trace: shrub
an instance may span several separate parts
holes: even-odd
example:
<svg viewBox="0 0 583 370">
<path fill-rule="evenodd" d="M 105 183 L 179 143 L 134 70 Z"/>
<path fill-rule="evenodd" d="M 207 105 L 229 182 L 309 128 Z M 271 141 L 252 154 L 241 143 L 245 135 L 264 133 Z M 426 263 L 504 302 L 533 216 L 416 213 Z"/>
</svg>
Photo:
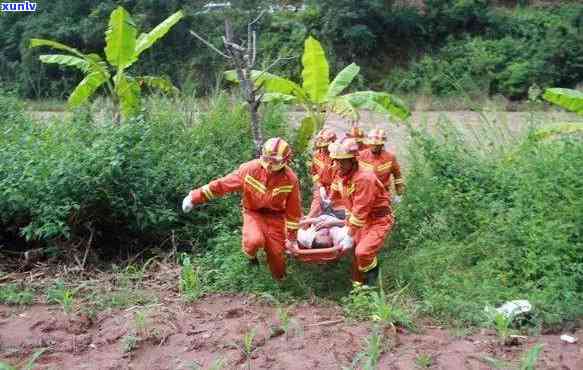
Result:
<svg viewBox="0 0 583 370">
<path fill-rule="evenodd" d="M 421 299 L 424 311 L 462 323 L 480 323 L 485 305 L 497 305 L 512 299 L 529 299 L 544 323 L 550 325 L 573 319 L 582 313 L 583 301 L 583 222 L 583 199 L 576 195 L 583 186 L 583 178 L 577 165 L 583 158 L 583 145 L 576 139 L 548 142 L 534 142 L 529 139 L 501 150 L 485 150 L 471 146 L 465 142 L 448 139 L 458 137 L 454 132 L 437 139 L 416 130 L 414 137 L 412 166 L 408 179 L 407 197 L 399 208 L 398 219 L 399 226 L 393 234 L 385 271 L 391 271 L 394 282 L 406 281 Z"/>
<path fill-rule="evenodd" d="M 29 240 L 34 239 L 46 242 L 86 239 L 90 232 L 94 234 L 94 244 L 106 249 L 109 245 L 117 252 L 119 245 L 143 247 L 157 245 L 168 238 L 173 230 L 180 239 L 193 239 L 196 246 L 205 248 L 207 239 L 221 229 L 230 229 L 240 223 L 237 197 L 230 197 L 199 208 L 192 215 L 184 216 L 179 208 L 181 200 L 190 189 L 237 168 L 239 164 L 252 158 L 252 153 L 247 114 L 244 106 L 222 95 L 212 102 L 208 112 L 200 113 L 195 122 L 188 122 L 186 114 L 180 114 L 183 108 L 165 99 L 154 99 L 148 104 L 151 108 L 139 118 L 120 126 L 115 126 L 108 122 L 96 124 L 88 115 L 78 112 L 69 120 L 37 124 L 27 120 L 4 122 L 0 139 L 0 224 L 7 228 L 15 228 Z M 267 135 L 281 129 L 282 117 L 280 113 L 268 112 L 271 128 Z"/>
</svg>

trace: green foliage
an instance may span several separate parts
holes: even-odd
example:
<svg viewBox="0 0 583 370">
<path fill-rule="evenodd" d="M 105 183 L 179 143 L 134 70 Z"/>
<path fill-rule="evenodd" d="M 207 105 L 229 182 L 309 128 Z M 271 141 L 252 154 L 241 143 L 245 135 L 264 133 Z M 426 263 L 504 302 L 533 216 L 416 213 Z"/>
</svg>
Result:
<svg viewBox="0 0 583 370">
<path fill-rule="evenodd" d="M 298 151 L 302 153 L 312 134 L 324 126 L 327 112 L 334 112 L 355 119 L 359 118 L 358 109 L 369 109 L 376 112 L 386 114 L 400 120 L 404 120 L 410 116 L 410 112 L 403 102 L 387 93 L 371 91 L 363 91 L 342 95 L 338 95 L 346 89 L 357 75 L 360 69 L 357 65 L 353 63 L 344 68 L 332 82 L 329 81 L 329 67 L 324 50 L 319 41 L 310 36 L 305 40 L 302 61 L 302 75 L 303 83 L 301 87 L 297 84 L 284 78 L 261 71 L 253 71 L 251 78 L 267 92 L 266 100 L 300 104 L 306 109 L 307 117 L 303 120 L 299 130 Z M 233 70 L 225 72 L 225 78 L 232 82 L 239 82 L 238 77 Z"/>
<path fill-rule="evenodd" d="M 460 37 L 441 38 L 438 32 L 432 34 L 447 41 L 434 55 L 424 55 L 410 65 L 407 71 L 399 71 L 385 79 L 385 88 L 395 91 L 415 91 L 438 96 L 459 95 L 458 86 L 453 85 L 452 80 L 467 93 L 473 96 L 485 93 L 500 94 L 512 99 L 525 99 L 531 86 L 535 84 L 545 87 L 554 86 L 573 86 L 580 81 L 583 75 L 581 60 L 583 53 L 583 42 L 580 19 L 583 12 L 581 5 L 564 5 L 555 9 L 533 8 L 479 11 L 483 14 L 475 17 L 482 19 L 481 23 L 472 22 L 469 18 L 459 18 L 466 25 L 460 25 L 464 29 L 478 25 L 482 30 L 478 33 L 462 33 Z M 485 1 L 456 2 L 468 7 Z M 447 14 L 449 8 L 441 7 L 438 18 Z M 436 24 L 448 28 L 447 22 L 438 22 L 435 17 Z M 436 0 L 441 3 L 449 3 L 445 0 Z M 427 17 L 433 17 L 430 11 Z"/>
<path fill-rule="evenodd" d="M 393 282 L 407 281 L 412 292 L 419 297 L 424 312 L 446 318 L 459 324 L 480 323 L 483 310 L 486 305 L 496 306 L 512 299 L 528 299 L 545 325 L 554 325 L 580 316 L 583 298 L 583 261 L 580 256 L 583 246 L 582 201 L 578 194 L 583 185 L 578 164 L 583 160 L 583 144 L 575 137 L 557 141 L 533 141 L 529 138 L 502 146 L 492 146 L 487 142 L 471 144 L 461 139 L 462 135 L 454 129 L 443 127 L 437 139 L 425 132 L 413 130 L 414 143 L 410 151 L 412 158 L 408 181 L 407 195 L 398 210 L 399 227 L 394 230 L 385 270 L 390 271 Z M 493 125 L 492 129 L 497 132 L 503 128 Z"/>
<path fill-rule="evenodd" d="M 6 285 L 0 286 L 0 303 L 4 304 L 13 305 L 28 305 L 32 304 L 34 297 L 34 292 L 28 289 L 20 287 L 14 284 L 10 284 Z"/>
<path fill-rule="evenodd" d="M 386 347 L 385 338 L 383 331 L 379 326 L 374 326 L 371 333 L 365 340 L 364 349 L 356 355 L 352 362 L 350 369 L 377 370 L 380 358 Z M 344 370 L 348 370 L 345 367 Z"/>
<path fill-rule="evenodd" d="M 568 110 L 576 113 L 583 116 L 583 93 L 579 91 L 575 90 L 559 88 L 551 88 L 546 90 L 543 96 L 544 99 L 550 102 Z"/>
<path fill-rule="evenodd" d="M 227 230 L 240 224 L 236 197 L 218 201 L 189 216 L 182 216 L 178 203 L 190 189 L 202 185 L 219 175 L 232 171 L 241 163 L 253 157 L 250 140 L 241 140 L 241 133 L 249 130 L 246 110 L 238 104 L 233 109 L 225 97 L 218 97 L 209 112 L 198 115 L 196 125 L 190 122 L 188 114 L 178 115 L 185 110 L 164 98 L 150 101 L 151 111 L 146 112 L 146 118 L 134 121 L 132 125 L 114 127 L 106 123 L 94 123 L 87 115 L 80 113 L 63 122 L 35 124 L 15 114 L 15 121 L 5 121 L 1 128 L 0 143 L 1 225 L 16 227 L 25 238 L 48 241 L 58 238 L 77 240 L 86 239 L 92 229 L 95 236 L 94 245 L 102 246 L 113 245 L 115 249 L 103 253 L 120 253 L 117 245 L 146 247 L 158 244 L 169 236 L 174 230 L 178 238 L 194 239 L 196 247 L 204 250 L 208 238 L 221 230 Z M 267 126 L 280 118 L 273 116 Z"/>
<path fill-rule="evenodd" d="M 385 293 L 382 288 L 377 291 L 366 286 L 355 286 L 348 296 L 342 298 L 343 307 L 346 315 L 351 318 L 359 320 L 372 320 L 384 327 L 396 325 L 400 325 L 413 330 L 415 327 L 410 314 L 404 307 L 401 300 L 403 290 L 397 291 L 388 296 Z"/>
<path fill-rule="evenodd" d="M 62 307 L 64 312 L 68 314 L 72 312 L 73 308 L 74 291 L 66 288 L 62 280 L 57 280 L 53 287 L 49 288 L 47 292 L 47 302 L 50 304 L 60 304 Z"/>
<path fill-rule="evenodd" d="M 200 297 L 202 293 L 202 289 L 199 274 L 199 269 L 194 267 L 191 262 L 191 258 L 185 254 L 181 257 L 182 263 L 180 278 L 180 293 L 189 301 L 195 300 Z"/>
<path fill-rule="evenodd" d="M 298 12 L 282 11 L 266 14 L 257 26 L 261 51 L 257 57 L 264 69 L 280 56 L 301 55 L 304 41 L 310 34 L 321 40 L 327 51 L 330 70 L 337 71 L 354 62 L 362 67 L 361 76 L 352 84 L 355 89 L 371 88 L 397 92 L 395 86 L 422 92 L 436 76 L 420 62 L 426 56 L 432 59 L 437 69 L 445 70 L 452 64 L 463 86 L 468 88 L 485 87 L 480 93 L 502 93 L 509 97 L 523 98 L 533 80 L 543 87 L 556 86 L 572 87 L 581 80 L 581 32 L 583 8 L 575 1 L 562 1 L 549 7 L 530 6 L 508 7 L 484 0 L 431 0 L 419 1 L 355 0 L 320 0 L 306 3 L 308 8 Z M 0 18 L 0 28 L 6 31 L 0 36 L 0 79 L 17 88 L 20 95 L 29 98 L 57 97 L 63 99 L 83 77 L 82 71 L 39 63 L 36 52 L 27 49 L 26 40 L 36 37 L 59 40 L 80 50 L 98 50 L 104 47 L 103 30 L 107 29 L 111 13 L 120 3 L 113 0 L 90 0 L 73 4 L 66 0 L 53 0 L 50 7 L 29 17 L 12 14 Z M 165 16 L 181 9 L 185 15 L 182 21 L 169 30 L 164 42 L 139 54 L 141 62 L 131 66 L 133 76 L 152 74 L 166 76 L 184 91 L 208 94 L 215 89 L 227 64 L 223 58 L 187 34 L 190 28 L 205 36 L 215 45 L 222 45 L 224 12 L 202 12 L 200 1 L 173 0 L 164 2 L 140 1 L 123 3 L 137 29 L 166 29 Z M 461 55 L 450 55 L 448 49 L 477 37 L 504 45 L 506 37 L 519 46 L 509 51 L 501 45 L 493 63 L 498 66 L 494 79 L 479 72 L 489 59 L 479 59 L 480 51 L 468 46 Z M 258 14 L 260 8 L 272 4 L 265 1 L 232 1 L 232 8 L 227 12 L 236 31 L 244 31 L 250 18 Z M 296 81 L 301 78 L 301 67 L 295 63 L 278 63 L 277 74 Z M 456 93 L 448 86 L 444 92 L 439 82 L 433 81 L 430 87 L 432 92 L 441 94 Z M 138 51 L 149 44 L 138 36 L 135 47 Z"/>
<path fill-rule="evenodd" d="M 415 361 L 416 365 L 420 368 L 430 368 L 433 363 L 433 360 L 431 356 L 427 354 L 421 354 L 416 357 Z"/>
<path fill-rule="evenodd" d="M 83 71 L 86 76 L 69 96 L 69 105 L 74 108 L 86 102 L 103 84 L 107 84 L 109 91 L 117 109 L 120 109 L 122 116 L 126 118 L 135 116 L 138 112 L 140 107 L 140 86 L 136 80 L 124 74 L 124 70 L 131 66 L 138 59 L 139 55 L 154 44 L 159 39 L 165 35 L 184 15 L 180 10 L 169 17 L 147 34 L 142 34 L 136 39 L 138 31 L 129 13 L 123 7 L 119 6 L 111 13 L 106 36 L 106 45 L 104 50 L 107 61 L 114 68 L 109 68 L 100 56 L 96 54 L 84 54 L 75 49 L 54 41 L 39 39 L 31 39 L 30 48 L 48 46 L 58 50 L 64 50 L 74 55 L 42 55 L 38 58 L 44 63 L 52 63 L 75 67 Z M 149 87 L 161 87 L 161 91 L 168 91 L 171 83 L 167 81 L 160 84 L 160 78 L 145 77 L 141 79 L 151 82 Z M 112 78 L 111 69 L 115 70 L 115 74 Z"/>
</svg>

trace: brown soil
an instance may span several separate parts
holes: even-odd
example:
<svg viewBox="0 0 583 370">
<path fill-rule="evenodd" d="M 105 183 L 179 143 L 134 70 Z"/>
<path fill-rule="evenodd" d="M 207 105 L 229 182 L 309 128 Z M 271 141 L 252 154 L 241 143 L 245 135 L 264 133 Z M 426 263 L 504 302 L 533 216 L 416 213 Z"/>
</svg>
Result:
<svg viewBox="0 0 583 370">
<path fill-rule="evenodd" d="M 94 319 L 78 314 L 65 315 L 59 306 L 36 305 L 21 309 L 0 305 L 0 360 L 14 364 L 25 362 L 38 348 L 49 348 L 36 362 L 38 369 L 208 369 L 217 361 L 223 361 L 223 369 L 251 368 L 258 369 L 337 369 L 349 367 L 357 354 L 362 351 L 373 324 L 368 322 L 351 322 L 344 318 L 340 307 L 333 305 L 298 304 L 290 308 L 291 323 L 287 335 L 277 328 L 278 321 L 276 308 L 253 297 L 244 295 L 211 295 L 190 304 L 184 303 L 171 292 L 172 296 L 162 297 L 159 304 L 98 313 Z M 413 369 L 419 367 L 424 357 L 433 369 L 489 369 L 480 359 L 487 356 L 516 362 L 526 350 L 539 342 L 545 344 L 537 364 L 537 369 L 583 369 L 583 347 L 579 344 L 560 343 L 559 334 L 531 337 L 514 346 L 501 346 L 492 330 L 464 336 L 437 326 L 424 325 L 417 333 L 400 330 L 396 337 L 392 334 L 387 336 L 386 349 L 380 358 L 379 369 Z M 255 331 L 251 353 L 248 360 L 242 349 L 244 335 Z M 144 316 L 141 325 L 135 317 L 138 312 Z M 573 335 L 583 339 L 583 329 Z"/>
</svg>

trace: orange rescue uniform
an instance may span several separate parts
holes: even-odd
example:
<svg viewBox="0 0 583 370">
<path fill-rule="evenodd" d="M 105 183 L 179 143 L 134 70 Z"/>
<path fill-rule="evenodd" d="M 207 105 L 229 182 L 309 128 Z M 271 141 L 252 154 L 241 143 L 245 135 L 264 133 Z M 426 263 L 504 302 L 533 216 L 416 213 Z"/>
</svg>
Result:
<svg viewBox="0 0 583 370">
<path fill-rule="evenodd" d="M 326 190 L 326 193 L 329 194 L 332 183 L 336 175 L 336 167 L 333 161 L 325 151 L 320 150 L 315 153 L 310 170 L 310 174 L 312 175 L 313 185 L 312 200 L 309 213 L 309 217 L 315 217 L 320 214 L 320 197 L 319 188 L 323 186 Z M 336 208 L 343 208 L 338 203 Z"/>
<path fill-rule="evenodd" d="M 373 172 L 359 168 L 344 176 L 338 175 L 331 187 L 333 199 L 342 198 L 347 210 L 347 225 L 350 229 L 355 246 L 354 251 L 355 255 L 352 268 L 352 280 L 358 282 L 364 282 L 363 273 L 370 271 L 378 265 L 378 260 L 377 256 L 384 243 L 386 237 L 393 225 L 394 218 L 390 202 L 390 197 L 384 186 Z"/>
<path fill-rule="evenodd" d="M 270 172 L 264 168 L 259 160 L 253 160 L 241 165 L 239 169 L 220 179 L 214 180 L 200 188 L 193 190 L 190 194 L 193 205 L 200 204 L 232 192 L 240 192 L 242 196 L 243 225 L 242 248 L 244 254 L 251 259 L 255 258 L 258 250 L 264 248 L 271 273 L 275 279 L 282 279 L 285 275 L 286 262 L 284 254 L 285 250 L 286 232 L 288 241 L 296 241 L 302 211 L 298 178 L 292 170 L 286 166 L 280 171 Z"/>
<path fill-rule="evenodd" d="M 384 185 L 386 190 L 390 192 L 390 188 L 391 178 L 394 178 L 395 186 L 398 195 L 404 193 L 404 180 L 401 174 L 400 166 L 394 153 L 383 150 L 377 155 L 374 154 L 371 149 L 367 149 L 360 152 L 358 157 L 359 167 L 365 170 L 373 171 Z"/>
</svg>

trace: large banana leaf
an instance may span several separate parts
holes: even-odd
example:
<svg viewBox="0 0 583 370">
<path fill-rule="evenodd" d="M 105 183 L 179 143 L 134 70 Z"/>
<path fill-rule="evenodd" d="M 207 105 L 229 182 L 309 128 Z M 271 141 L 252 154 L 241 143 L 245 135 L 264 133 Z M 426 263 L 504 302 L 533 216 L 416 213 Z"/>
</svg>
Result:
<svg viewBox="0 0 583 370">
<path fill-rule="evenodd" d="M 90 63 L 83 59 L 75 56 L 60 54 L 55 54 L 53 55 L 40 55 L 38 59 L 44 63 L 51 64 L 57 64 L 67 66 L 75 67 L 88 74 L 90 70 Z"/>
<path fill-rule="evenodd" d="M 317 127 L 317 123 L 313 117 L 305 117 L 301 122 L 300 126 L 298 130 L 294 146 L 294 149 L 299 153 L 303 153 L 307 148 L 310 140 L 312 136 L 315 132 Z"/>
<path fill-rule="evenodd" d="M 88 74 L 77 86 L 70 96 L 68 100 L 68 105 L 72 108 L 76 107 L 86 102 L 89 98 L 101 85 L 107 81 L 108 77 L 103 74 L 99 71 L 95 71 Z"/>
<path fill-rule="evenodd" d="M 343 69 L 335 78 L 330 85 L 327 95 L 327 99 L 329 100 L 339 95 L 353 80 L 360 71 L 360 67 L 354 63 L 352 63 Z"/>
<path fill-rule="evenodd" d="M 305 44 L 304 53 L 302 57 L 303 71 L 302 69 L 303 89 L 312 101 L 319 104 L 324 102 L 328 92 L 329 86 L 329 68 L 323 48 L 317 40 L 311 36 L 306 39 Z"/>
<path fill-rule="evenodd" d="M 135 25 L 129 13 L 123 7 L 119 6 L 111 13 L 108 30 L 106 32 L 106 43 L 105 52 L 108 62 L 119 70 L 123 70 L 130 65 L 136 60 L 135 53 L 137 30 Z"/>
<path fill-rule="evenodd" d="M 568 122 L 566 123 L 559 123 L 550 125 L 537 130 L 533 134 L 533 138 L 538 141 L 548 139 L 557 136 L 573 134 L 583 134 L 583 123 L 578 123 Z"/>
<path fill-rule="evenodd" d="M 184 17 L 184 13 L 182 11 L 178 11 L 170 16 L 158 25 L 147 34 L 143 33 L 138 38 L 135 50 L 135 56 L 138 57 L 142 52 L 146 50 L 154 44 L 157 40 L 161 38 L 179 21 Z"/>
<path fill-rule="evenodd" d="M 168 94 L 178 94 L 179 90 L 166 78 L 150 76 L 141 76 L 136 78 L 138 79 L 140 85 L 144 84 L 153 89 L 156 89 Z"/>
<path fill-rule="evenodd" d="M 44 46 L 48 46 L 54 49 L 60 50 L 67 51 L 81 58 L 85 59 L 87 57 L 76 49 L 68 46 L 61 43 L 49 40 L 43 39 L 30 39 L 30 46 L 31 48 Z"/>
<path fill-rule="evenodd" d="M 561 88 L 550 88 L 545 90 L 543 97 L 546 100 L 563 108 L 576 113 L 583 116 L 583 93 L 576 90 Z"/>
<path fill-rule="evenodd" d="M 267 72 L 257 70 L 253 70 L 251 73 L 251 78 L 255 83 L 257 85 L 261 85 L 268 93 L 277 93 L 289 95 L 295 95 L 302 100 L 305 96 L 305 95 L 301 87 L 292 81 Z M 224 72 L 224 78 L 228 81 L 235 83 L 239 83 L 239 80 L 235 70 L 229 70 Z"/>
<path fill-rule="evenodd" d="M 403 102 L 396 97 L 390 94 L 382 92 L 366 91 L 362 91 L 349 94 L 343 96 L 355 109 L 368 109 L 374 112 L 388 114 L 397 119 L 403 120 L 409 117 L 411 113 Z"/>
<path fill-rule="evenodd" d="M 278 93 L 264 93 L 262 96 L 262 101 L 265 102 L 277 102 L 292 103 L 297 101 L 297 99 L 295 96 L 286 94 Z"/>
<path fill-rule="evenodd" d="M 340 96 L 333 99 L 327 104 L 327 108 L 332 111 L 344 117 L 348 118 L 352 120 L 359 120 L 359 112 L 350 102 L 345 96 Z"/>
<path fill-rule="evenodd" d="M 140 86 L 136 80 L 127 76 L 122 73 L 118 73 L 114 78 L 115 87 L 116 93 L 120 102 L 122 117 L 127 118 L 135 115 L 138 113 L 140 106 Z"/>
</svg>

